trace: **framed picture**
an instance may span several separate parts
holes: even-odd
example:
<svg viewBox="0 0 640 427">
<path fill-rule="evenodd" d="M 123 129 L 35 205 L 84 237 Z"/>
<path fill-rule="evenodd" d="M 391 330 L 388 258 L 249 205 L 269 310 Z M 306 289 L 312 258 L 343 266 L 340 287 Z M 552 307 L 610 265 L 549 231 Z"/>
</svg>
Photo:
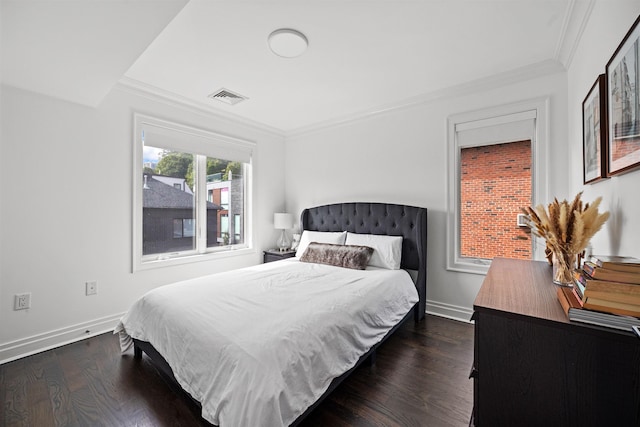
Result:
<svg viewBox="0 0 640 427">
<path fill-rule="evenodd" d="M 606 151 L 607 138 L 606 111 L 606 79 L 604 74 L 600 74 L 588 93 L 582 104 L 583 128 L 583 180 L 584 184 L 591 183 L 606 178 L 606 166 L 607 162 Z"/>
<path fill-rule="evenodd" d="M 637 73 L 640 69 L 640 16 L 633 25 L 607 64 L 606 69 L 607 103 L 608 107 L 607 120 L 608 125 L 607 162 L 607 175 L 614 175 L 627 172 L 640 167 L 640 77 Z"/>
</svg>

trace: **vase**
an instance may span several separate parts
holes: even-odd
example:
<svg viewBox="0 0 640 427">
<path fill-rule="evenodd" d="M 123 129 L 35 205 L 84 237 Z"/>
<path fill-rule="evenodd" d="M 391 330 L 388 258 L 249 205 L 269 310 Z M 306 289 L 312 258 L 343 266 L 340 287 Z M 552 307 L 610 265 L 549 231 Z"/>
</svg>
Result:
<svg viewBox="0 0 640 427">
<path fill-rule="evenodd" d="M 554 252 L 552 257 L 553 275 L 553 283 L 560 286 L 572 287 L 574 283 L 573 278 L 573 270 L 575 269 L 576 255 L 568 252 Z"/>
<path fill-rule="evenodd" d="M 297 249 L 300 242 L 301 234 L 299 233 L 293 233 L 293 241 L 291 247 L 292 251 L 293 250 Z"/>
</svg>

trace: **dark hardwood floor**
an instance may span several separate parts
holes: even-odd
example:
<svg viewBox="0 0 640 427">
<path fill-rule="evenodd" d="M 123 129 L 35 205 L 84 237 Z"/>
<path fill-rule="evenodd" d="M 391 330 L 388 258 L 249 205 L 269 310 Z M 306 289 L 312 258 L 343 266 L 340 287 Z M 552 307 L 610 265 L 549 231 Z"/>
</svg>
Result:
<svg viewBox="0 0 640 427">
<path fill-rule="evenodd" d="M 117 336 L 105 334 L 86 340 L 0 365 L 0 426 L 210 426 L 199 415 L 198 407 L 170 388 L 145 356 L 141 361 L 134 361 L 132 353 L 121 356 Z M 401 328 L 379 349 L 375 366 L 363 364 L 344 382 L 302 423 L 303 427 L 322 426 L 468 426 L 472 406 L 472 382 L 468 377 L 473 357 L 473 325 L 428 315 L 426 320 L 417 325 L 410 321 Z"/>
</svg>

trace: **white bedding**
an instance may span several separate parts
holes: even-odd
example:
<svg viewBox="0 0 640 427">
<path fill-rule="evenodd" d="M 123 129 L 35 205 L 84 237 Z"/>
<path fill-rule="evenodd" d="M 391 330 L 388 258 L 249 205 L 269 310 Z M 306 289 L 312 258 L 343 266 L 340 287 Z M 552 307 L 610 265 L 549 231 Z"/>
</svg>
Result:
<svg viewBox="0 0 640 427">
<path fill-rule="evenodd" d="M 149 342 L 166 358 L 182 388 L 202 404 L 202 417 L 218 426 L 272 426 L 289 425 L 323 394 L 332 380 L 354 366 L 360 356 L 381 340 L 387 332 L 405 316 L 418 299 L 414 284 L 406 271 L 369 268 L 363 271 L 301 262 L 295 258 L 229 272 L 216 274 L 160 287 L 149 292 L 136 302 L 118 324 L 115 333 L 119 333 L 123 352 L 132 347 L 131 337 Z"/>
</svg>

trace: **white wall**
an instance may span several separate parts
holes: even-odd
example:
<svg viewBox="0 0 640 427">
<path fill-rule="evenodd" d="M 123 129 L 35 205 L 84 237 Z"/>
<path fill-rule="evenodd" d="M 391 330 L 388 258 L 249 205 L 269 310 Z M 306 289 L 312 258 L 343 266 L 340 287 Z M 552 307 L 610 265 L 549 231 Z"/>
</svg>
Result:
<svg viewBox="0 0 640 427">
<path fill-rule="evenodd" d="M 633 221 L 640 215 L 640 200 L 635 196 L 640 179 L 640 170 L 592 185 L 582 186 L 581 101 L 640 11 L 638 0 L 597 1 L 567 73 L 548 75 L 496 88 L 477 88 L 471 93 L 443 98 L 291 137 L 285 145 L 281 136 L 216 116 L 115 89 L 96 110 L 1 85 L 0 108 L 0 361 L 81 337 L 87 329 L 93 334 L 109 328 L 137 296 L 156 286 L 185 278 L 259 263 L 262 249 L 271 246 L 278 236 L 272 226 L 272 214 L 285 208 L 296 215 L 306 206 L 345 201 L 375 201 L 412 204 L 429 208 L 428 283 L 428 309 L 432 312 L 467 320 L 483 275 L 448 272 L 445 267 L 446 153 L 446 120 L 449 115 L 546 96 L 550 97 L 550 196 L 571 197 L 583 188 L 585 201 L 604 196 L 603 208 L 612 210 L 613 217 L 593 241 L 596 252 L 640 256 L 640 226 Z M 132 116 L 133 110 L 256 141 L 255 194 L 255 234 L 257 251 L 253 255 L 131 274 L 131 220 Z M 32 292 L 32 309 L 13 312 L 14 293 Z M 98 296 L 84 297 L 84 281 L 98 280 Z"/>
<path fill-rule="evenodd" d="M 568 131 L 571 154 L 571 164 L 570 183 L 573 194 L 584 190 L 583 199 L 589 202 L 599 196 L 603 196 L 602 209 L 611 211 L 611 217 L 604 227 L 592 240 L 593 251 L 597 253 L 626 255 L 640 257 L 640 199 L 639 195 L 640 170 L 635 171 L 592 184 L 583 185 L 582 174 L 582 102 L 599 74 L 605 73 L 605 66 L 640 13 L 640 0 L 617 1 L 614 8 L 611 2 L 601 0 L 596 3 L 568 71 Z"/>
<path fill-rule="evenodd" d="M 4 223 L 3 216 L 3 199 L 1 190 L 3 183 L 2 175 L 0 172 L 0 224 Z M 3 156 L 2 149 L 2 145 L 3 136 L 1 131 L 3 128 L 2 124 L 3 120 L 2 114 L 0 112 L 0 166 Z M 5 303 L 4 298 L 0 290 L 0 307 L 6 307 Z M 2 280 L 1 282 L 2 274 L 3 264 L 0 257 L 0 289 L 2 286 Z M 3 98 L 3 87 L 0 83 L 0 102 Z M 3 6 L 0 0 L 0 23 L 2 18 Z M 1 234 L 0 237 L 0 254 L 2 253 L 3 241 Z M 2 31 L 0 31 L 0 47 L 2 42 Z M 2 67 L 0 65 L 0 81 L 2 81 L 2 77 L 1 72 Z M 1 312 L 4 308 L 0 310 Z"/>
<path fill-rule="evenodd" d="M 414 205 L 428 208 L 428 264 L 427 311 L 468 321 L 475 297 L 483 279 L 484 275 L 450 272 L 445 269 L 445 255 L 447 148 L 447 117 L 454 114 L 548 96 L 550 113 L 551 194 L 566 194 L 566 171 L 556 164 L 556 159 L 566 158 L 566 77 L 563 72 L 497 88 L 482 90 L 463 96 L 455 96 L 372 116 L 368 118 L 288 138 L 286 146 L 286 183 L 287 209 L 298 214 L 303 208 L 320 204 L 350 201 L 388 202 Z"/>
<path fill-rule="evenodd" d="M 196 110 L 138 95 L 122 89 L 114 89 L 98 108 L 94 109 L 5 86 L 1 98 L 0 197 L 2 203 L 0 211 L 0 361 L 84 336 L 87 329 L 93 334 L 114 327 L 116 320 L 138 296 L 157 286 L 178 280 L 255 264 L 261 262 L 261 250 L 271 246 L 277 237 L 272 223 L 273 213 L 284 209 L 284 140 L 282 136 Z M 254 188 L 255 252 L 247 255 L 185 265 L 131 273 L 132 165 L 132 116 L 134 111 L 257 142 L 254 158 Z M 13 295 L 24 292 L 32 292 L 31 309 L 13 312 Z M 98 295 L 85 297 L 85 281 L 98 280 Z"/>
<path fill-rule="evenodd" d="M 640 170 L 590 185 L 582 185 L 582 101 L 599 73 L 604 73 L 606 64 L 640 12 L 640 3 L 636 0 L 598 0 L 595 4 L 567 72 L 543 77 L 494 89 L 478 89 L 475 93 L 441 99 L 304 134 L 288 139 L 286 149 L 287 163 L 287 209 L 292 212 L 298 212 L 305 207 L 320 204 L 347 201 L 376 201 L 411 204 L 427 207 L 429 211 L 429 226 L 427 311 L 467 320 L 475 297 L 484 276 L 450 272 L 445 269 L 446 153 L 446 118 L 452 114 L 550 95 L 549 197 L 572 198 L 578 191 L 584 191 L 583 200 L 591 201 L 600 196 L 604 197 L 602 207 L 612 213 L 611 219 L 592 241 L 595 252 L 640 257 L 640 224 L 634 220 L 640 217 L 640 199 L 637 195 L 640 182 Z"/>
</svg>

